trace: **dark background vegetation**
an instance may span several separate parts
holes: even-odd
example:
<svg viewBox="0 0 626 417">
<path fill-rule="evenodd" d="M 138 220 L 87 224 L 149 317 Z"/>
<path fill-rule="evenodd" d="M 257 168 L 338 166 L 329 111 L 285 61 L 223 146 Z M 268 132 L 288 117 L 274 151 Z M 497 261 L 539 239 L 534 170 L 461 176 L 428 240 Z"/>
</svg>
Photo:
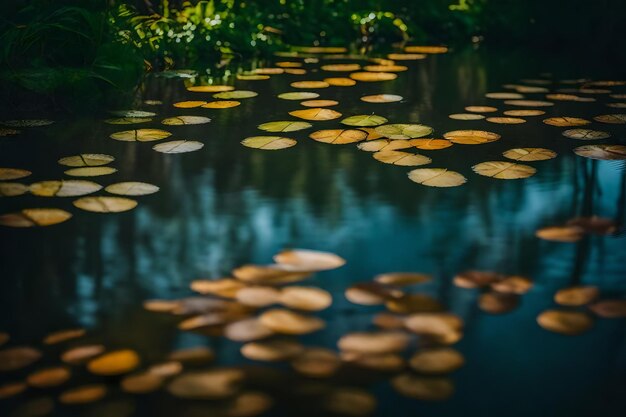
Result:
<svg viewBox="0 0 626 417">
<path fill-rule="evenodd" d="M 557 54 L 577 55 L 581 59 L 602 59 L 609 65 L 625 67 L 624 51 L 626 2 L 622 0 L 269 0 L 238 0 L 15 0 L 4 4 L 0 21 L 0 76 L 3 99 L 19 94 L 81 94 L 108 87 L 124 91 L 132 90 L 145 72 L 218 63 L 224 60 L 266 55 L 296 45 L 351 45 L 354 50 L 386 50 L 399 43 L 418 44 L 442 44 L 460 47 L 478 43 L 491 48 L 537 48 Z"/>
</svg>

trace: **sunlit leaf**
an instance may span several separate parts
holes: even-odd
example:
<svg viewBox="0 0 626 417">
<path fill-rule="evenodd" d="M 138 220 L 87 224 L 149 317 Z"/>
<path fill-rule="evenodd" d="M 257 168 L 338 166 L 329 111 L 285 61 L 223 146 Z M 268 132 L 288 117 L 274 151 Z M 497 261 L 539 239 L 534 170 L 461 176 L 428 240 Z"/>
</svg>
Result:
<svg viewBox="0 0 626 417">
<path fill-rule="evenodd" d="M 246 90 L 235 90 L 231 91 L 221 92 L 213 95 L 213 97 L 218 99 L 235 100 L 250 98 L 258 96 L 257 92 Z"/>
<path fill-rule="evenodd" d="M 428 168 L 424 169 L 415 169 L 409 172 L 408 176 L 410 180 L 419 184 L 434 187 L 452 187 L 459 186 L 467 182 L 467 179 L 462 175 L 460 173 L 443 168 Z"/>
<path fill-rule="evenodd" d="M 30 347 L 20 346 L 12 347 L 0 350 L 0 372 L 9 372 L 21 369 L 29 366 L 41 359 L 42 353 L 38 350 Z"/>
<path fill-rule="evenodd" d="M 311 276 L 311 272 L 307 271 L 289 271 L 284 269 L 284 266 L 278 265 L 269 265 L 265 266 L 261 265 L 244 265 L 237 268 L 232 271 L 233 275 L 238 279 L 249 284 L 272 285 L 279 285 L 301 281 Z"/>
<path fill-rule="evenodd" d="M 452 141 L 445 139 L 411 139 L 409 142 L 412 146 L 418 149 L 427 150 L 438 150 L 447 148 L 453 145 Z"/>
<path fill-rule="evenodd" d="M 71 218 L 72 214 L 61 209 L 49 208 L 35 208 L 31 209 L 24 209 L 18 212 L 11 213 L 0 215 L 0 225 L 11 227 L 25 227 L 48 226 L 64 222 Z"/>
<path fill-rule="evenodd" d="M 270 76 L 269 75 L 255 74 L 237 74 L 236 77 L 238 80 L 251 81 L 257 81 L 266 80 L 270 78 Z"/>
<path fill-rule="evenodd" d="M 86 211 L 102 213 L 114 213 L 128 211 L 134 209 L 137 205 L 137 201 L 131 199 L 120 197 L 83 197 L 74 201 L 73 204 L 76 207 Z"/>
<path fill-rule="evenodd" d="M 404 295 L 402 291 L 394 289 L 391 289 L 385 286 L 375 282 L 366 282 L 364 283 L 359 283 L 347 288 L 344 294 L 347 300 L 355 304 L 364 305 L 380 305 L 385 303 L 388 298 L 398 298 Z"/>
<path fill-rule="evenodd" d="M 599 131 L 587 129 L 569 129 L 562 132 L 563 136 L 574 139 L 587 140 L 592 140 L 605 139 L 611 136 L 610 133 L 603 131 Z"/>
<path fill-rule="evenodd" d="M 48 334 L 43 340 L 44 345 L 52 345 L 57 344 L 82 337 L 86 334 L 86 330 L 82 328 L 75 328 L 77 329 L 71 329 L 58 331 Z"/>
<path fill-rule="evenodd" d="M 346 144 L 359 142 L 364 140 L 367 136 L 366 132 L 359 130 L 351 129 L 349 130 L 339 129 L 333 130 L 322 130 L 314 132 L 309 135 L 310 138 L 320 142 L 332 144 Z"/>
<path fill-rule="evenodd" d="M 454 386 L 452 381 L 445 377 L 431 377 L 419 376 L 407 373 L 399 375 L 391 379 L 391 385 L 397 392 L 404 396 L 424 401 L 444 401 L 453 395 L 454 391 Z"/>
<path fill-rule="evenodd" d="M 485 94 L 485 97 L 493 99 L 502 99 L 506 100 L 523 99 L 524 97 L 522 94 L 506 92 L 496 92 L 494 93 L 489 93 Z"/>
<path fill-rule="evenodd" d="M 203 86 L 191 86 L 187 88 L 188 91 L 193 92 L 214 93 L 233 91 L 236 88 L 232 86 L 222 85 L 205 85 Z"/>
<path fill-rule="evenodd" d="M 563 306 L 576 307 L 583 306 L 596 300 L 600 294 L 599 288 L 595 286 L 575 286 L 573 287 L 564 288 L 557 291 L 554 296 L 554 301 L 558 304 Z"/>
<path fill-rule="evenodd" d="M 548 149 L 542 148 L 514 148 L 503 152 L 503 156 L 509 159 L 520 161 L 539 161 L 551 159 L 555 158 L 557 156 L 556 152 Z"/>
<path fill-rule="evenodd" d="M 325 107 L 334 106 L 339 104 L 339 102 L 334 100 L 323 100 L 319 99 L 321 100 L 309 100 L 301 102 L 300 104 L 307 107 Z"/>
<path fill-rule="evenodd" d="M 297 356 L 304 351 L 304 346 L 297 341 L 285 339 L 272 339 L 274 340 L 252 342 L 244 345 L 241 349 L 241 354 L 245 357 L 252 360 L 272 362 L 288 360 Z"/>
<path fill-rule="evenodd" d="M 434 348 L 418 350 L 410 359 L 409 362 L 410 367 L 415 371 L 421 374 L 444 374 L 454 372 L 463 366 L 465 362 L 463 355 L 455 349 L 447 347 L 443 347 L 441 348 Z"/>
<path fill-rule="evenodd" d="M 407 333 L 399 331 L 375 331 L 373 332 L 359 332 L 349 333 L 341 337 L 338 342 L 338 346 L 341 351 L 364 353 L 365 354 L 379 354 L 403 352 L 408 346 L 410 338 Z"/>
<path fill-rule="evenodd" d="M 596 121 L 609 124 L 626 124 L 626 114 L 609 114 L 605 115 L 595 116 L 593 119 Z"/>
<path fill-rule="evenodd" d="M 406 152 L 396 151 L 378 151 L 373 154 L 373 157 L 377 160 L 384 163 L 396 165 L 401 166 L 417 166 L 427 164 L 433 162 L 430 158 L 426 156 L 418 154 L 414 154 Z"/>
<path fill-rule="evenodd" d="M 103 384 L 91 384 L 77 387 L 62 392 L 59 396 L 59 402 L 63 404 L 85 404 L 98 401 L 105 397 L 107 393 L 107 387 Z"/>
<path fill-rule="evenodd" d="M 485 120 L 492 123 L 503 124 L 519 124 L 526 123 L 525 119 L 510 117 L 489 117 Z"/>
<path fill-rule="evenodd" d="M 29 176 L 33 173 L 27 170 L 15 168 L 0 168 L 0 181 L 19 179 Z"/>
<path fill-rule="evenodd" d="M 161 140 L 171 136 L 171 133 L 163 130 L 157 129 L 139 129 L 135 130 L 132 130 L 117 132 L 110 135 L 111 138 L 116 140 L 123 141 L 134 141 L 143 142 Z"/>
<path fill-rule="evenodd" d="M 469 112 L 482 113 L 496 112 L 498 109 L 494 107 L 488 106 L 468 106 L 464 108 L 466 109 L 465 110 Z"/>
<path fill-rule="evenodd" d="M 476 130 L 458 130 L 445 133 L 444 138 L 454 143 L 461 144 L 474 145 L 487 143 L 495 141 L 501 138 L 499 134 L 491 132 Z"/>
<path fill-rule="evenodd" d="M 247 306 L 256 307 L 266 307 L 278 303 L 280 298 L 281 292 L 276 288 L 268 286 L 244 286 L 237 291 L 236 292 L 235 297 L 239 303 Z"/>
<path fill-rule="evenodd" d="M 372 103 L 383 103 L 400 102 L 403 98 L 402 96 L 390 94 L 378 94 L 376 95 L 370 95 L 361 97 L 360 100 L 365 102 Z"/>
<path fill-rule="evenodd" d="M 202 142 L 187 140 L 178 140 L 172 141 L 162 142 L 153 146 L 152 149 L 158 152 L 170 154 L 183 153 L 191 152 L 196 151 L 201 149 L 205 146 Z"/>
<path fill-rule="evenodd" d="M 373 82 L 388 81 L 393 80 L 397 78 L 397 73 L 377 72 L 355 72 L 348 75 L 354 80 L 364 82 Z"/>
<path fill-rule="evenodd" d="M 508 100 L 504 101 L 505 104 L 510 105 L 524 107 L 547 107 L 552 106 L 555 104 L 552 102 L 536 100 L 523 100 L 519 99 L 521 100 Z"/>
<path fill-rule="evenodd" d="M 55 387 L 61 385 L 69 380 L 71 376 L 69 369 L 61 366 L 62 367 L 55 367 L 42 369 L 29 374 L 26 379 L 29 386 L 39 388 L 46 388 Z"/>
<path fill-rule="evenodd" d="M 101 185 L 91 181 L 75 180 L 55 180 L 53 181 L 47 181 L 37 182 L 30 185 L 30 192 L 35 195 L 46 197 L 65 197 L 80 196 L 90 194 L 98 191 L 103 188 Z"/>
<path fill-rule="evenodd" d="M 545 114 L 545 111 L 539 110 L 530 109 L 526 110 L 522 109 L 523 110 L 507 110 L 502 113 L 508 116 L 520 117 L 533 116 L 537 116 Z"/>
<path fill-rule="evenodd" d="M 474 113 L 459 113 L 457 114 L 451 114 L 448 116 L 450 119 L 461 120 L 478 120 L 486 118 L 483 115 Z"/>
<path fill-rule="evenodd" d="M 112 156 L 104 154 L 80 154 L 78 155 L 65 157 L 58 160 L 58 164 L 66 166 L 75 167 L 100 166 L 109 164 L 116 159 Z"/>
<path fill-rule="evenodd" d="M 305 100 L 314 99 L 319 97 L 319 93 L 309 92 L 286 92 L 288 93 L 283 93 L 278 95 L 278 98 L 288 100 Z"/>
<path fill-rule="evenodd" d="M 351 87 L 356 84 L 356 80 L 355 82 L 352 78 L 338 77 L 332 77 L 330 78 L 324 78 L 324 82 L 330 85 L 337 87 Z"/>
<path fill-rule="evenodd" d="M 530 177 L 536 173 L 536 168 L 526 165 L 518 164 L 510 162 L 498 161 L 489 161 L 474 165 L 472 168 L 474 172 L 480 175 L 498 179 L 520 179 Z"/>
<path fill-rule="evenodd" d="M 209 123 L 212 119 L 206 117 L 200 116 L 178 116 L 174 117 L 167 118 L 162 120 L 161 123 L 165 125 L 191 125 L 204 124 Z"/>
<path fill-rule="evenodd" d="M 361 68 L 359 64 L 327 64 L 329 65 L 325 65 L 321 66 L 321 69 L 325 71 L 344 72 L 350 72 L 357 71 Z"/>
<path fill-rule="evenodd" d="M 297 51 L 302 53 L 317 54 L 330 54 L 345 53 L 348 49 L 344 47 L 329 47 L 316 46 L 314 47 L 294 47 Z"/>
<path fill-rule="evenodd" d="M 301 335 L 311 333 L 320 330 L 325 327 L 324 321 L 316 317 L 301 314 L 285 309 L 272 309 L 266 311 L 259 316 L 260 321 L 263 325 L 277 333 L 293 335 Z"/>
<path fill-rule="evenodd" d="M 72 348 L 62 353 L 61 360 L 65 363 L 73 365 L 79 365 L 87 362 L 95 357 L 100 355 L 105 351 L 105 347 L 102 345 L 85 345 Z"/>
<path fill-rule="evenodd" d="M 286 132 L 297 131 L 305 129 L 312 127 L 310 123 L 298 121 L 277 121 L 271 122 L 264 123 L 258 126 L 259 129 L 270 132 Z"/>
<path fill-rule="evenodd" d="M 366 71 L 373 72 L 400 72 L 407 71 L 408 67 L 400 65 L 369 65 L 362 68 Z"/>
<path fill-rule="evenodd" d="M 330 109 L 322 108 L 311 108 L 309 109 L 296 110 L 288 113 L 292 116 L 306 120 L 320 121 L 321 120 L 331 120 L 336 119 L 342 116 L 339 112 Z"/>
<path fill-rule="evenodd" d="M 280 62 L 276 62 L 276 66 L 282 68 L 298 68 L 303 66 L 304 65 L 300 62 L 294 61 L 282 61 Z"/>
<path fill-rule="evenodd" d="M 269 75 L 275 75 L 282 74 L 284 73 L 284 69 L 279 67 L 264 67 L 262 68 L 257 68 L 252 71 L 252 72 L 256 74 Z"/>
<path fill-rule="evenodd" d="M 603 160 L 626 160 L 626 146 L 622 145 L 612 145 L 603 144 L 599 145 L 587 145 L 578 147 L 574 149 L 574 153 L 580 156 L 592 159 Z"/>
<path fill-rule="evenodd" d="M 274 335 L 274 331 L 273 331 L 262 324 L 258 318 L 254 317 L 255 318 L 249 318 L 233 322 L 226 325 L 224 329 L 224 335 L 227 339 L 238 342 L 251 342 L 266 338 Z"/>
<path fill-rule="evenodd" d="M 340 268 L 346 263 L 345 259 L 333 253 L 327 252 L 303 249 L 289 249 L 280 252 L 274 256 L 274 260 L 284 268 L 288 270 L 305 271 L 322 271 Z"/>
<path fill-rule="evenodd" d="M 576 242 L 583 238 L 584 233 L 583 229 L 577 226 L 551 226 L 542 228 L 536 231 L 535 236 L 541 239 L 550 241 L 563 242 Z"/>
<path fill-rule="evenodd" d="M 381 116 L 372 114 L 370 115 L 359 115 L 351 116 L 342 120 L 341 123 L 347 125 L 351 126 L 364 127 L 378 126 L 387 122 L 388 120 Z"/>
<path fill-rule="evenodd" d="M 359 127 L 358 130 L 361 130 L 367 133 L 366 141 L 367 140 L 368 141 L 375 140 L 383 137 L 377 133 L 373 127 Z"/>
<path fill-rule="evenodd" d="M 207 103 L 206 101 L 184 101 L 182 102 L 178 102 L 173 104 L 174 107 L 181 108 L 196 108 L 201 106 Z"/>
<path fill-rule="evenodd" d="M 356 145 L 361 150 L 370 152 L 387 151 L 405 149 L 413 147 L 410 141 L 404 140 L 400 140 L 380 139 L 378 140 L 369 141 Z"/>
<path fill-rule="evenodd" d="M 329 292 L 319 288 L 310 287 L 287 286 L 280 292 L 279 302 L 286 307 L 299 310 L 310 311 L 319 311 L 328 308 L 332 303 L 332 297 Z"/>
<path fill-rule="evenodd" d="M 309 377 L 316 378 L 325 378 L 333 375 L 337 370 L 341 364 L 341 362 L 337 354 L 331 350 L 323 348 L 307 348 L 307 349 L 291 361 L 291 365 L 296 372 Z"/>
<path fill-rule="evenodd" d="M 330 87 L 328 83 L 324 81 L 296 81 L 298 82 L 293 82 L 289 85 L 294 88 L 311 89 L 321 88 L 325 88 Z"/>
<path fill-rule="evenodd" d="M 557 310 L 546 310 L 537 316 L 537 321 L 540 326 L 546 330 L 566 335 L 578 335 L 587 331 L 593 327 L 593 319 L 585 313 L 577 311 Z"/>
<path fill-rule="evenodd" d="M 406 46 L 404 49 L 405 52 L 410 53 L 437 54 L 440 54 L 448 52 L 448 48 L 444 46 Z"/>
<path fill-rule="evenodd" d="M 252 148 L 266 150 L 278 150 L 288 148 L 296 145 L 298 143 L 293 139 L 277 136 L 255 136 L 253 137 L 249 137 L 241 141 L 241 144 L 247 147 Z"/>
<path fill-rule="evenodd" d="M 29 192 L 29 186 L 21 183 L 13 182 L 0 182 L 0 197 L 13 197 L 22 195 Z"/>
<path fill-rule="evenodd" d="M 405 61 L 426 59 L 427 55 L 419 53 L 392 53 L 387 55 L 387 58 L 391 60 Z"/>
<path fill-rule="evenodd" d="M 118 171 L 116 168 L 105 166 L 99 166 L 97 167 L 84 167 L 74 168 L 64 171 L 64 175 L 79 177 L 93 177 L 98 176 L 109 175 L 113 174 Z"/>
<path fill-rule="evenodd" d="M 126 117 L 122 118 L 113 118 L 104 120 L 104 122 L 108 124 L 119 125 L 127 125 L 132 124 L 147 123 L 153 120 L 151 119 L 153 118 L 144 118 L 134 117 L 136 118 L 130 117 Z"/>
<path fill-rule="evenodd" d="M 128 349 L 123 349 L 107 353 L 92 360 L 87 365 L 87 369 L 92 373 L 96 375 L 107 376 L 119 375 L 127 373 L 138 367 L 140 363 L 140 359 L 138 355 L 135 351 Z"/>
<path fill-rule="evenodd" d="M 231 100 L 222 100 L 218 101 L 214 101 L 208 102 L 202 105 L 201 107 L 203 108 L 218 109 L 222 109 L 231 108 L 239 106 L 242 102 Z"/>
<path fill-rule="evenodd" d="M 136 182 L 122 182 L 109 185 L 104 190 L 110 193 L 118 195 L 137 196 L 147 195 L 155 193 L 159 191 L 159 187 L 155 185 L 143 182 Z"/>
<path fill-rule="evenodd" d="M 544 119 L 543 123 L 554 126 L 562 127 L 571 126 L 580 126 L 590 124 L 591 122 L 585 119 L 573 117 L 560 116 L 562 117 L 555 117 Z"/>
<path fill-rule="evenodd" d="M 404 323 L 406 328 L 410 331 L 423 337 L 427 337 L 438 343 L 447 345 L 456 343 L 461 339 L 462 335 L 463 321 L 459 316 L 450 313 L 428 312 L 421 312 L 410 316 L 406 318 Z"/>
<path fill-rule="evenodd" d="M 115 111 L 111 111 L 110 113 L 116 116 L 123 118 L 150 118 L 157 115 L 156 114 L 155 112 L 151 112 L 139 110 L 117 110 Z"/>
</svg>

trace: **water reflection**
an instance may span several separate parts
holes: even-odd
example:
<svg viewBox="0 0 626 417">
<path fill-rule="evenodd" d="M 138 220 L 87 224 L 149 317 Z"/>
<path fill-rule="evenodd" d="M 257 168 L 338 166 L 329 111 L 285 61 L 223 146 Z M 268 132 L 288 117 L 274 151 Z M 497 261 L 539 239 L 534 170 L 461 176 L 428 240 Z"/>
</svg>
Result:
<svg viewBox="0 0 626 417">
<path fill-rule="evenodd" d="M 623 232 L 612 236 L 589 236 L 574 244 L 547 242 L 535 238 L 535 230 L 580 216 L 599 215 L 623 224 L 626 182 L 623 164 L 582 159 L 571 154 L 572 141 L 538 122 L 524 127 L 498 126 L 504 140 L 468 151 L 460 145 L 429 153 L 435 164 L 459 171 L 471 180 L 461 188 L 439 189 L 421 187 L 406 179 L 406 169 L 380 164 L 353 146 L 325 146 L 306 139 L 307 133 L 297 132 L 298 146 L 273 154 L 242 148 L 238 141 L 255 133 L 258 123 L 283 119 L 296 105 L 271 98 L 287 90 L 292 78 L 244 83 L 242 88 L 259 91 L 260 97 L 231 110 L 173 109 L 170 103 L 192 98 L 176 80 L 155 79 L 144 87 L 142 99 L 163 99 L 158 116 L 182 114 L 212 116 L 211 125 L 177 127 L 175 139 L 202 140 L 205 150 L 190 155 L 162 155 L 141 144 L 118 143 L 107 138 L 116 128 L 93 120 L 65 121 L 46 131 L 28 134 L 21 140 L 3 144 L 2 161 L 15 160 L 37 168 L 32 181 L 60 176 L 55 158 L 86 150 L 115 154 L 120 176 L 109 181 L 134 180 L 159 184 L 161 192 L 140 199 L 140 206 L 132 212 L 107 216 L 77 212 L 73 221 L 45 230 L 3 230 L 3 289 L 0 295 L 0 328 L 24 343 L 37 341 L 51 330 L 79 326 L 90 328 L 91 338 L 114 347 L 131 346 L 153 363 L 175 348 L 209 344 L 216 352 L 219 364 L 244 364 L 236 343 L 177 331 L 175 319 L 146 312 L 140 307 L 144 299 L 189 296 L 188 284 L 195 279 L 228 276 L 234 267 L 249 263 L 268 263 L 275 252 L 287 246 L 334 251 L 349 261 L 345 268 L 321 274 L 310 282 L 331 292 L 335 303 L 319 315 L 328 322 L 325 331 L 302 338 L 305 344 L 336 349 L 337 340 L 346 333 L 370 329 L 377 307 L 365 308 L 349 303 L 343 296 L 345 288 L 388 271 L 416 271 L 432 274 L 435 279 L 419 288 L 465 320 L 465 338 L 456 346 L 466 358 L 466 366 L 454 374 L 455 393 L 450 401 L 434 405 L 397 396 L 388 383 L 389 375 L 352 370 L 325 384 L 252 367 L 248 375 L 250 388 L 266 388 L 294 410 L 307 414 L 320 411 L 311 406 L 333 386 L 359 386 L 376 395 L 379 415 L 458 414 L 469 407 L 483 414 L 525 415 L 540 407 L 548 414 L 581 416 L 613 412 L 623 405 L 624 338 L 623 320 L 598 320 L 592 330 L 574 339 L 550 333 L 536 325 L 536 315 L 553 306 L 552 296 L 558 289 L 578 284 L 599 286 L 603 298 L 623 297 L 626 287 L 623 260 L 626 256 Z M 359 95 L 384 93 L 405 95 L 407 102 L 375 109 L 392 121 L 427 122 L 440 133 L 467 126 L 446 116 L 470 105 L 494 104 L 482 98 L 487 89 L 498 91 L 500 81 L 515 81 L 517 75 L 534 76 L 529 63 L 521 75 L 514 56 L 509 63 L 475 54 L 463 54 L 427 60 L 393 82 L 341 90 L 336 94 L 345 115 L 370 113 L 372 107 L 358 100 Z M 452 277 L 468 268 L 531 276 L 535 285 L 513 312 L 500 316 L 487 315 L 477 309 L 477 292 L 454 287 Z M 559 152 L 558 159 L 536 163 L 539 173 L 526 181 L 497 181 L 471 174 L 471 165 L 499 158 L 502 151 L 518 146 L 546 146 Z M 212 407 L 160 399 L 154 402 L 139 399 L 135 415 L 203 415 Z M 40 201 L 32 197 L 1 203 L 9 209 Z M 481 121 L 472 126 L 489 130 L 497 129 Z M 132 409 L 127 400 L 116 400 L 120 408 Z M 589 114 L 602 107 L 593 104 Z"/>
</svg>

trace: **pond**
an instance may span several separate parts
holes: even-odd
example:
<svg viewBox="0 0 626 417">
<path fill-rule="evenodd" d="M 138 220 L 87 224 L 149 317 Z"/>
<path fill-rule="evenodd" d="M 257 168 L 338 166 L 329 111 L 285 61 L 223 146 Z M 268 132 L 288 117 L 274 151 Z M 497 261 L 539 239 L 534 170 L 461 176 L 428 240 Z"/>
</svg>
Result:
<svg viewBox="0 0 626 417">
<path fill-rule="evenodd" d="M 214 100 L 211 93 L 187 91 L 191 79 L 151 77 L 138 89 L 137 101 L 127 108 L 155 113 L 146 123 L 125 125 L 103 123 L 114 116 L 105 107 L 91 117 L 41 114 L 11 114 L 14 119 L 54 119 L 52 126 L 19 127 L 20 134 L 0 138 L 0 166 L 32 171 L 32 175 L 10 181 L 28 185 L 47 180 L 87 179 L 104 186 L 125 181 L 140 181 L 160 187 L 155 194 L 127 197 L 138 202 L 137 208 L 119 213 L 96 213 L 73 206 L 78 197 L 43 197 L 31 194 L 0 198 L 1 215 L 29 208 L 60 208 L 74 215 L 69 220 L 49 227 L 2 227 L 2 288 L 0 292 L 0 332 L 10 338 L 1 349 L 31 345 L 44 355 L 32 365 L 0 373 L 1 386 L 29 378 L 31 388 L 1 400 L 2 415 L 174 416 L 255 415 L 274 405 L 265 415 L 458 416 L 471 407 L 474 415 L 524 416 L 537 413 L 568 416 L 617 415 L 626 405 L 626 339 L 623 301 L 608 312 L 596 300 L 623 299 L 626 292 L 626 237 L 622 227 L 626 208 L 626 166 L 623 160 L 595 160 L 575 154 L 572 149 L 586 145 L 625 143 L 624 109 L 606 104 L 625 102 L 626 85 L 588 84 L 581 79 L 612 80 L 617 76 L 597 63 L 561 60 L 528 50 L 495 51 L 468 49 L 395 63 L 409 67 L 393 80 L 323 88 L 293 88 L 290 83 L 348 76 L 349 72 L 324 71 L 322 64 L 373 64 L 353 58 L 310 59 L 302 64 L 308 74 L 273 74 L 266 80 L 227 79 L 225 83 L 259 94 L 232 108 L 176 108 L 173 103 Z M 319 273 L 294 285 L 320 288 L 332 295 L 332 305 L 310 314 L 324 321 L 324 328 L 287 338 L 284 346 L 273 346 L 276 362 L 253 360 L 239 351 L 244 343 L 223 337 L 223 322 L 268 312 L 266 307 L 252 313 L 231 302 L 229 314 L 208 316 L 211 327 L 186 322 L 190 331 L 178 329 L 180 321 L 216 307 L 189 288 L 193 281 L 226 278 L 238 266 L 272 264 L 274 255 L 289 247 L 337 253 L 346 265 Z M 421 167 L 383 163 L 355 143 L 333 145 L 308 138 L 319 129 L 360 129 L 340 123 L 348 116 L 374 114 L 394 123 L 423 124 L 435 130 L 419 136 L 441 139 L 449 131 L 474 130 L 498 133 L 500 140 L 471 146 L 454 140 L 442 149 L 397 149 L 426 156 L 433 161 Z M 412 370 L 399 359 L 440 347 L 436 338 L 402 331 L 401 315 L 383 315 L 385 300 L 395 314 L 442 310 L 457 315 L 464 323 L 446 358 L 411 359 Z M 342 114 L 333 120 L 310 121 L 312 128 L 271 134 L 256 127 L 269 121 L 303 121 L 287 113 L 304 109 L 299 100 L 278 99 L 277 94 L 307 90 L 339 103 L 328 108 Z M 164 362 L 174 350 L 208 347 L 215 357 L 210 365 L 185 364 L 183 376 L 204 375 L 204 382 L 181 380 L 181 375 L 140 380 L 120 385 L 126 371 L 144 371 Z M 129 348 L 141 357 L 141 365 L 117 372 L 106 367 L 126 366 L 134 358 L 112 358 L 99 373 L 96 365 L 63 365 L 59 355 L 73 347 L 102 344 L 108 352 Z M 84 178 L 67 176 L 59 158 L 82 154 L 113 155 L 113 174 Z M 458 172 L 467 180 L 451 187 L 432 187 L 409 180 L 410 170 L 433 167 Z M 512 174 L 529 178 L 499 179 L 474 173 L 472 167 L 487 160 L 520 163 Z M 296 140 L 296 146 L 271 151 L 241 146 L 243 138 L 277 135 Z M 116 132 L 142 128 L 164 130 L 173 134 L 163 141 L 139 142 L 110 139 Z M 520 119 L 502 111 L 531 109 L 544 111 L 515 124 L 449 118 L 456 113 Z M 430 281 L 411 275 L 412 285 L 398 287 L 371 283 L 375 276 L 393 271 L 429 274 Z M 337 340 L 353 347 L 342 353 L 343 364 L 336 370 L 337 356 L 326 350 L 316 351 L 290 367 L 288 350 L 319 347 L 338 353 Z M 205 146 L 189 153 L 171 154 L 154 151 L 153 145 L 172 140 L 198 141 Z M 521 276 L 519 295 L 474 288 L 481 279 L 496 284 L 509 276 Z M 285 334 L 321 323 L 299 314 L 293 317 L 276 316 L 274 325 Z M 526 162 L 504 158 L 502 152 L 518 148 L 545 148 L 549 159 Z M 33 382 L 32 372 L 61 365 L 71 370 L 72 378 L 42 376 L 43 383 Z M 610 138 L 585 140 L 563 136 L 567 129 L 586 129 L 610 133 Z M 209 124 L 162 125 L 162 119 L 184 115 L 209 117 Z M 365 103 L 360 97 L 379 94 L 402 95 L 401 102 Z M 47 334 L 68 329 L 87 329 L 68 336 L 58 343 L 41 343 Z M 505 104 L 520 90 L 525 99 L 550 103 L 544 107 Z M 315 303 L 323 292 L 288 298 L 286 304 Z M 554 300 L 556 292 L 574 286 L 589 286 L 572 292 L 561 307 Z M 345 338 L 349 333 L 377 331 L 373 319 L 395 330 Z M 377 305 L 359 305 L 345 298 L 350 287 L 355 301 L 363 297 Z M 402 293 L 430 296 L 402 304 Z M 468 106 L 496 107 L 494 112 L 466 111 Z M 539 326 L 537 316 L 550 309 L 556 312 Z M 580 217 L 576 226 L 544 230 Z M 613 124 L 593 117 L 620 113 Z M 561 117 L 581 118 L 592 123 L 558 118 L 552 126 L 542 120 Z M 265 66 L 304 59 L 279 57 Z M 66 392 L 92 383 L 94 392 Z M 263 303 L 264 292 L 251 293 L 252 302 Z M 108 203 L 91 201 L 87 208 L 98 210 Z M 485 97 L 492 92 L 506 92 L 505 99 Z M 214 399 L 196 401 L 194 390 Z M 186 299 L 178 304 L 145 301 Z M 174 304 L 186 314 L 171 314 Z M 200 373 L 221 368 L 222 374 Z M 93 195 L 114 196 L 102 190 Z"/>
</svg>

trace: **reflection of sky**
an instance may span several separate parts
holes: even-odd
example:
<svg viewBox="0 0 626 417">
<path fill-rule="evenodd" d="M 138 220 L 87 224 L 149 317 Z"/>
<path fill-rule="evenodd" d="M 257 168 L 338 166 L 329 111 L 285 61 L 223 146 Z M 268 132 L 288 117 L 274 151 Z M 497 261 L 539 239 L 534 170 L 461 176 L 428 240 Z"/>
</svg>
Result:
<svg viewBox="0 0 626 417">
<path fill-rule="evenodd" d="M 624 173 L 623 165 L 607 162 L 596 163 L 598 183 L 583 182 L 581 171 L 591 169 L 593 163 L 571 155 L 573 144 L 537 121 L 522 128 L 479 126 L 505 132 L 501 141 L 478 147 L 456 147 L 430 153 L 434 166 L 450 166 L 470 178 L 465 186 L 452 189 L 434 189 L 412 184 L 406 177 L 407 168 L 381 165 L 352 146 L 336 147 L 310 142 L 301 131 L 297 147 L 276 153 L 244 149 L 237 143 L 267 117 L 262 110 L 272 113 L 270 119 L 277 120 L 284 111 L 259 101 L 242 104 L 240 113 L 215 113 L 212 125 L 180 129 L 180 136 L 205 140 L 205 149 L 193 155 L 158 156 L 146 146 L 109 141 L 107 128 L 98 129 L 82 149 L 99 149 L 117 155 L 122 177 L 110 181 L 137 179 L 161 185 L 159 194 L 143 198 L 135 211 L 118 215 L 77 214 L 69 224 L 16 237 L 3 262 L 10 291 L 0 294 L 2 317 L 17 317 L 6 325 L 29 339 L 49 330 L 79 324 L 99 329 L 109 340 L 141 347 L 155 357 L 175 347 L 205 343 L 206 337 L 176 332 L 173 322 L 141 311 L 141 301 L 154 297 L 172 298 L 188 295 L 188 284 L 192 279 L 226 276 L 233 267 L 246 263 L 270 263 L 272 254 L 286 246 L 335 251 L 349 261 L 342 269 L 317 275 L 311 283 L 328 289 L 335 298 L 333 306 L 321 315 L 329 322 L 325 332 L 305 338 L 309 343 L 330 346 L 345 332 L 367 328 L 375 310 L 350 305 L 342 296 L 345 287 L 388 271 L 416 271 L 434 274 L 435 280 L 421 288 L 442 300 L 467 321 L 466 335 L 459 347 L 467 357 L 467 366 L 455 376 L 458 391 L 454 401 L 435 406 L 395 399 L 384 384 L 376 387 L 384 407 L 407 406 L 393 415 L 414 415 L 412 411 L 453 416 L 470 407 L 479 415 L 526 415 L 540 405 L 547 415 L 589 416 L 587 405 L 596 404 L 599 410 L 618 409 L 615 384 L 623 388 L 625 381 L 616 374 L 625 370 L 623 322 L 599 320 L 591 332 L 573 339 L 545 332 L 536 325 L 535 315 L 552 305 L 553 292 L 576 281 L 599 285 L 604 294 L 622 296 L 626 290 L 626 237 L 592 237 L 586 245 L 543 242 L 533 237 L 536 228 L 561 223 L 580 213 L 584 192 L 592 189 L 593 213 L 607 217 L 616 217 Z M 449 66 L 429 60 L 410 77 L 402 74 L 398 84 L 385 84 L 383 92 L 405 91 L 410 102 L 384 110 L 391 121 L 431 121 L 439 133 L 461 127 L 445 117 L 469 104 L 482 104 L 490 65 L 461 56 Z M 505 316 L 488 316 L 476 310 L 476 293 L 451 286 L 454 273 L 474 268 L 529 275 L 537 284 L 523 299 L 520 308 Z M 539 173 L 526 181 L 499 181 L 475 176 L 468 167 L 477 162 L 501 158 L 501 151 L 518 145 L 551 147 L 561 154 L 556 160 L 534 163 Z M 219 342 L 219 360 L 235 364 L 241 359 L 234 344 Z M 347 115 L 365 111 L 363 103 L 352 103 L 342 111 Z M 294 103 L 279 103 L 275 106 L 295 107 Z M 257 88 L 270 95 L 267 84 Z M 351 93 L 342 91 L 341 102 Z M 458 84 L 445 82 L 454 76 Z"/>
</svg>

